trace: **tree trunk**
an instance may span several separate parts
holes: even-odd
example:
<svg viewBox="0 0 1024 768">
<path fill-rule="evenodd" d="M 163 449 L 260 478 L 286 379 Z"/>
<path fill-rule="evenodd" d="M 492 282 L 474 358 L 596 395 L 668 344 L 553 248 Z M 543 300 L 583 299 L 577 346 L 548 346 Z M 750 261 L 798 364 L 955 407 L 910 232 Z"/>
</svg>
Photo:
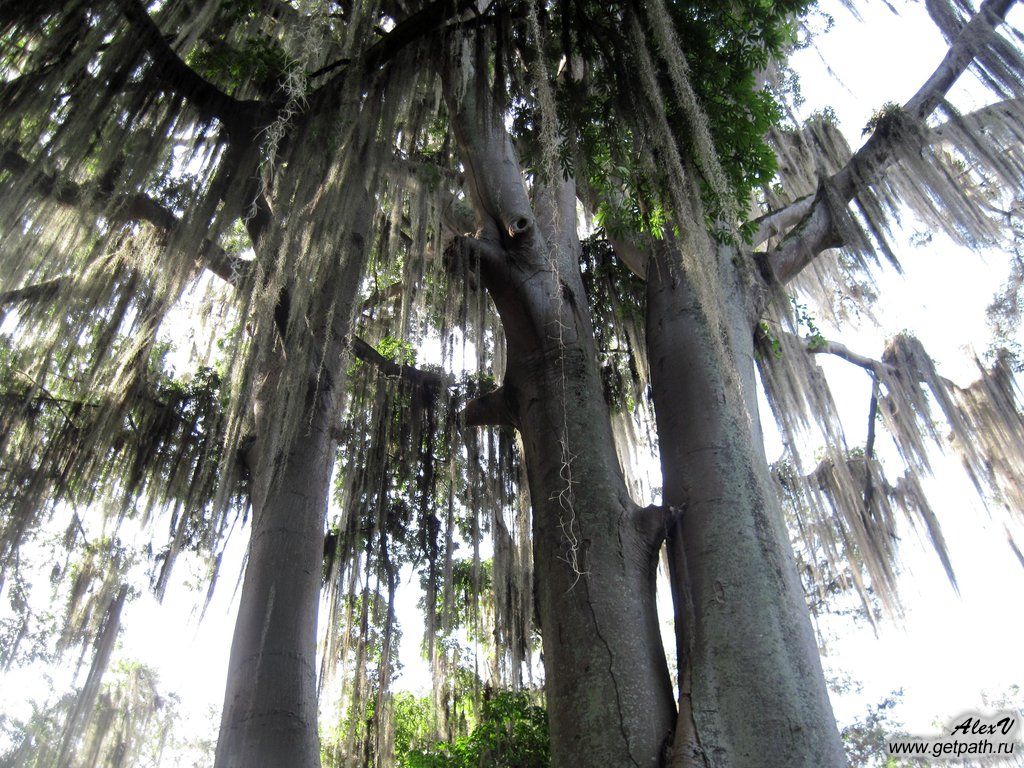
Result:
<svg viewBox="0 0 1024 768">
<path fill-rule="evenodd" d="M 323 552 L 323 534 L 334 448 L 330 433 L 331 413 L 321 407 L 312 416 L 307 429 L 298 436 L 264 502 L 254 506 L 250 546 L 229 663 L 228 681 L 215 764 L 216 768 L 317 768 L 320 764 L 317 722 L 316 671 L 316 632 Z"/>
<path fill-rule="evenodd" d="M 481 260 L 481 276 L 501 316 L 507 342 L 508 371 L 501 389 L 467 409 L 470 423 L 511 423 L 521 431 L 534 514 L 533 539 L 537 603 L 542 635 L 553 766 L 560 768 L 597 768 L 660 765 L 675 718 L 670 679 L 658 629 L 654 579 L 660 524 L 648 525 L 648 516 L 630 499 L 619 468 L 597 363 L 592 325 L 580 274 L 574 185 L 567 181 L 536 195 L 535 206 L 527 197 L 516 152 L 485 90 L 471 81 L 460 95 L 449 72 L 445 89 L 479 222 L 478 237 L 466 243 L 468 252 Z"/>
<path fill-rule="evenodd" d="M 374 197 L 366 188 L 355 202 L 354 231 L 349 232 L 333 276 L 320 287 L 321 297 L 311 305 L 321 311 L 307 325 L 315 350 L 322 350 L 322 357 L 311 362 L 306 408 L 299 416 L 302 425 L 286 450 L 279 452 L 267 423 L 273 420 L 260 412 L 266 405 L 257 398 L 257 439 L 254 464 L 252 534 L 231 651 L 215 768 L 320 768 L 316 663 L 317 615 L 322 577 L 325 524 L 336 445 L 335 430 L 343 393 L 347 339 L 353 306 L 367 258 L 366 238 Z M 287 364 L 283 356 L 277 365 Z"/>
<path fill-rule="evenodd" d="M 121 614 L 127 598 L 129 589 L 127 584 L 122 584 L 108 605 L 101 633 L 95 640 L 95 652 L 86 681 L 75 700 L 67 719 L 61 739 L 55 764 L 59 768 L 73 765 L 76 749 L 85 727 L 94 714 L 94 708 L 100 689 L 103 677 L 109 665 L 110 658 L 118 637 L 120 629 Z"/>
<path fill-rule="evenodd" d="M 765 766 L 821 768 L 846 765 L 778 498 L 768 473 L 758 415 L 753 360 L 753 321 L 739 270 L 733 266 L 730 249 L 721 248 L 716 255 L 723 296 L 721 310 L 729 334 L 726 348 L 670 240 L 658 247 L 648 267 L 647 341 L 663 473 L 665 505 L 685 506 L 685 513 L 668 537 L 680 670 L 680 716 L 672 764 L 761 768 Z"/>
<path fill-rule="evenodd" d="M 544 650 L 545 680 L 554 767 L 659 766 L 673 726 L 674 710 L 666 661 L 660 638 L 655 601 L 656 530 L 643 530 L 641 511 L 629 498 L 617 462 L 603 393 L 591 349 L 568 345 L 559 353 L 551 348 L 527 361 L 512 355 L 505 386 L 524 442 L 528 481 L 534 505 L 534 552 L 536 595 Z"/>
</svg>

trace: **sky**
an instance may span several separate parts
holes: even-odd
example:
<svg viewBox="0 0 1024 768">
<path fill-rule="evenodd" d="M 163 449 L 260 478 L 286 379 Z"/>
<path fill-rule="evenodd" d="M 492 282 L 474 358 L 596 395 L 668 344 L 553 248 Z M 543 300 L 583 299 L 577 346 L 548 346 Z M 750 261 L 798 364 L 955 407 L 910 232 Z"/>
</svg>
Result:
<svg viewBox="0 0 1024 768">
<path fill-rule="evenodd" d="M 830 676 L 855 682 L 860 690 L 832 698 L 837 717 L 842 725 L 863 714 L 865 707 L 902 688 L 903 695 L 893 714 L 912 733 L 926 734 L 963 711 L 984 708 L 984 698 L 1024 683 L 1021 639 L 1024 635 L 1024 572 L 1008 547 L 1000 518 L 989 513 L 980 503 L 954 457 L 936 458 L 935 477 L 924 481 L 946 535 L 959 585 L 959 594 L 953 589 L 928 544 L 906 526 L 900 531 L 901 591 L 905 614 L 900 620 L 885 619 L 876 632 L 864 623 L 827 619 L 819 628 L 827 643 L 823 661 Z M 988 340 L 984 309 L 1006 275 L 1005 258 L 967 253 L 936 237 L 927 247 L 902 246 L 899 251 L 907 275 L 884 274 L 879 281 L 878 326 L 829 328 L 821 321 L 825 334 L 871 357 L 880 357 L 886 337 L 903 328 L 912 328 L 947 376 L 964 385 L 971 380 L 974 345 L 982 352 Z M 806 112 L 829 104 L 854 147 L 871 114 L 885 102 L 904 102 L 926 78 L 945 52 L 945 45 L 920 4 L 901 4 L 898 17 L 878 1 L 866 4 L 861 24 L 842 8 L 825 5 L 836 18 L 835 31 L 818 38 L 817 47 L 798 52 L 791 63 L 800 74 Z M 245 536 L 235 536 L 222 565 L 219 588 L 201 623 L 196 613 L 197 593 L 186 584 L 201 584 L 202 571 L 185 557 L 161 607 L 147 594 L 136 599 L 125 610 L 119 657 L 142 660 L 158 669 L 162 688 L 180 695 L 187 727 L 209 734 L 222 700 Z M 851 445 L 863 444 L 870 384 L 864 371 L 837 360 L 819 360 L 832 381 Z M 414 589 L 399 592 L 398 612 L 403 632 L 401 655 L 405 668 L 396 685 L 399 689 L 422 691 L 429 685 L 425 664 L 416 661 L 423 621 L 415 604 L 419 596 Z M 26 714 L 28 696 L 43 696 L 48 686 L 36 669 L 26 669 L 0 679 L 0 712 Z M 769 459 L 777 458 L 782 449 L 771 425 L 766 423 Z M 957 87 L 957 97 L 964 105 L 975 103 L 970 85 Z"/>
<path fill-rule="evenodd" d="M 864 686 L 860 695 L 832 698 L 840 722 L 849 721 L 866 702 L 876 702 L 899 688 L 904 696 L 893 712 L 910 733 L 924 734 L 964 711 L 985 708 L 983 699 L 1024 683 L 1024 610 L 1019 596 L 1024 592 L 1024 571 L 1008 546 L 1000 517 L 990 515 L 981 503 L 954 456 L 937 456 L 933 476 L 923 482 L 944 530 L 959 585 L 959 595 L 953 590 L 929 544 L 907 526 L 900 533 L 902 620 L 882 622 L 876 638 L 869 629 L 839 625 L 822 629 L 837 632 L 823 660 L 828 670 L 840 670 Z M 1001 254 L 973 255 L 937 236 L 923 248 L 903 244 L 897 252 L 906 272 L 903 278 L 888 271 L 879 281 L 878 327 L 831 329 L 824 333 L 871 357 L 880 357 L 886 335 L 910 327 L 945 375 L 964 386 L 977 377 L 972 356 L 984 352 L 990 334 L 985 324 L 985 308 L 1006 277 L 1007 265 Z M 817 48 L 800 51 L 791 62 L 800 74 L 806 111 L 829 103 L 853 147 L 860 143 L 860 132 L 874 111 L 887 102 L 904 103 L 927 78 L 947 49 L 921 4 L 901 5 L 898 17 L 876 2 L 860 4 L 865 23 L 850 23 L 849 12 L 829 6 L 837 20 L 834 31 L 818 39 Z M 866 373 L 838 359 L 818 361 L 832 380 L 850 444 L 863 446 L 870 386 Z M 949 97 L 964 110 L 981 105 L 978 87 L 969 76 L 962 78 Z M 1009 17 L 1019 25 L 1023 14 L 1018 9 Z M 826 72 L 823 56 L 836 76 Z"/>
</svg>

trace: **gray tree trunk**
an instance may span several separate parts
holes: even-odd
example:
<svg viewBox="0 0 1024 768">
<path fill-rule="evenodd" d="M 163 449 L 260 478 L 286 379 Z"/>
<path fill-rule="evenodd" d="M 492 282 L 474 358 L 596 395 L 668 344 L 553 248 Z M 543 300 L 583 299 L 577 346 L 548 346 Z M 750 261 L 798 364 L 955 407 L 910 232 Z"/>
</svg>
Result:
<svg viewBox="0 0 1024 768">
<path fill-rule="evenodd" d="M 658 532 L 629 497 L 619 468 L 597 363 L 592 326 L 579 268 L 574 185 L 562 182 L 528 200 L 516 152 L 485 90 L 472 82 L 460 94 L 449 71 L 445 90 L 479 222 L 477 236 L 465 249 L 481 262 L 481 276 L 500 313 L 507 341 L 508 372 L 500 390 L 467 410 L 471 423 L 512 423 L 523 435 L 529 487 L 534 507 L 534 567 L 543 649 L 553 765 L 559 768 L 655 767 L 660 765 L 674 724 L 675 711 L 654 601 L 654 579 Z"/>
<path fill-rule="evenodd" d="M 215 764 L 216 768 L 314 768 L 320 765 L 317 729 L 316 665 L 316 632 L 323 550 L 323 536 L 334 444 L 330 436 L 331 412 L 318 407 L 307 430 L 296 439 L 265 502 L 254 506 L 249 552 L 230 657 L 227 688 Z"/>
<path fill-rule="evenodd" d="M 309 373 L 307 402 L 298 433 L 284 452 L 279 454 L 260 411 L 264 404 L 256 402 L 258 438 L 254 451 L 252 531 L 231 651 L 225 699 L 214 768 L 320 768 L 316 671 L 317 612 L 322 580 L 324 531 L 336 445 L 335 433 L 342 397 L 350 318 L 367 258 L 366 238 L 374 197 L 363 185 L 363 195 L 353 201 L 355 226 L 341 246 L 343 252 L 332 278 L 320 287 L 321 295 L 312 305 L 323 309 L 322 316 L 311 318 L 307 326 L 316 350 L 323 350 L 322 359 L 315 360 Z"/>
<path fill-rule="evenodd" d="M 724 348 L 670 240 L 649 260 L 647 341 L 664 481 L 664 503 L 686 507 L 681 521 L 671 531 L 668 541 L 676 616 L 681 697 L 673 766 L 701 765 L 734 768 L 827 768 L 846 765 L 777 494 L 769 477 L 758 416 L 754 373 L 752 305 L 727 248 L 716 253 L 729 346 Z"/>
</svg>

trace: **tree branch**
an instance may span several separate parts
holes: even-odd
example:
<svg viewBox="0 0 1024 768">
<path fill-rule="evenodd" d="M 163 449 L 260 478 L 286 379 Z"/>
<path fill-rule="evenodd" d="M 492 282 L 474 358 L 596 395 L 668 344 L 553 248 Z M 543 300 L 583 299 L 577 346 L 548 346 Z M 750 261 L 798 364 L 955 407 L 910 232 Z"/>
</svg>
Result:
<svg viewBox="0 0 1024 768">
<path fill-rule="evenodd" d="M 1024 106 L 1024 99 L 1016 99 L 1003 100 L 968 113 L 948 120 L 928 131 L 928 140 L 934 144 L 943 142 L 958 128 L 967 128 L 983 132 L 992 122 L 1007 117 L 1014 120 Z M 780 236 L 801 221 L 811 209 L 815 201 L 815 195 L 806 195 L 781 208 L 770 212 L 754 220 L 757 227 L 751 243 L 752 247 L 757 247 L 772 237 Z"/>
<path fill-rule="evenodd" d="M 865 369 L 877 382 L 882 374 L 886 374 L 890 376 L 899 376 L 904 372 L 883 360 L 874 359 L 851 350 L 843 343 L 818 338 L 804 339 L 805 350 L 811 354 L 830 354 Z M 947 378 L 939 376 L 938 380 L 951 390 L 961 389 L 956 383 Z M 927 381 L 918 374 L 915 378 L 920 381 Z"/>
<path fill-rule="evenodd" d="M 766 214 L 753 220 L 757 226 L 751 243 L 751 247 L 756 247 L 767 241 L 769 238 L 781 235 L 802 220 L 811 209 L 815 201 L 815 195 L 806 195 L 784 207 Z"/>
<path fill-rule="evenodd" d="M 168 236 L 179 226 L 180 220 L 171 210 L 157 201 L 143 194 L 112 195 L 101 187 L 92 188 L 58 179 L 53 175 L 34 171 L 30 162 L 18 153 L 7 150 L 0 153 L 0 172 L 5 171 L 27 183 L 33 193 L 53 200 L 61 205 L 83 209 L 116 223 L 143 222 L 149 223 Z M 249 262 L 230 255 L 219 245 L 209 240 L 204 240 L 200 251 L 195 257 L 196 263 L 229 283 L 235 283 L 249 268 Z"/>
<path fill-rule="evenodd" d="M 63 278 L 57 278 L 16 289 L 0 292 L 0 314 L 4 306 L 21 302 L 34 302 L 47 300 L 57 295 L 63 282 Z"/>
<path fill-rule="evenodd" d="M 407 46 L 438 30 L 451 19 L 455 18 L 476 5 L 475 0 L 434 0 L 420 10 L 413 13 L 397 23 L 386 35 L 369 47 L 358 61 L 358 65 L 364 73 L 372 73 L 387 63 Z M 346 76 L 346 72 L 342 71 L 335 74 L 311 94 L 310 104 L 315 105 L 323 103 L 338 90 L 340 84 Z M 338 62 L 338 66 L 350 67 L 353 62 Z"/>
<path fill-rule="evenodd" d="M 867 433 L 864 453 L 866 460 L 870 462 L 874 459 L 874 449 L 876 434 L 876 425 L 879 403 L 879 384 L 877 376 L 872 385 L 872 392 L 869 407 Z M 864 501 L 866 511 L 870 511 L 875 489 L 871 472 L 865 472 L 865 479 Z"/>
<path fill-rule="evenodd" d="M 446 259 L 452 260 L 457 257 L 479 260 L 482 264 L 486 263 L 495 266 L 501 264 L 505 256 L 505 251 L 490 241 L 467 235 L 460 235 L 455 237 L 445 250 Z"/>
<path fill-rule="evenodd" d="M 440 386 L 446 383 L 446 379 L 441 373 L 420 369 L 413 366 L 399 363 L 384 356 L 360 337 L 353 337 L 351 344 L 352 353 L 359 359 L 378 368 L 385 376 L 404 379 L 415 386 Z"/>
<path fill-rule="evenodd" d="M 1023 568 L 1024 566 L 1024 554 L 1018 546 L 1012 536 L 1008 527 L 1003 527 L 1007 535 L 1008 544 L 1020 563 Z"/>
<path fill-rule="evenodd" d="M 798 225 L 766 259 L 779 282 L 785 283 L 792 279 L 823 251 L 843 244 L 833 212 L 834 202 L 848 203 L 855 195 L 859 186 L 877 181 L 894 160 L 898 137 L 893 135 L 890 122 L 883 120 L 868 140 L 853 156 L 846 166 L 825 182 L 814 199 L 810 209 Z M 941 103 L 949 89 L 973 61 L 978 40 L 991 33 L 1004 19 L 1015 0 L 985 0 L 976 14 L 964 27 L 950 46 L 945 57 L 923 86 L 902 108 L 902 114 L 911 120 L 921 123 Z"/>
<path fill-rule="evenodd" d="M 864 369 L 876 377 L 881 372 L 895 373 L 895 369 L 889 364 L 863 355 L 851 350 L 843 343 L 816 338 L 805 341 L 805 350 L 812 354 L 828 354 L 838 357 Z"/>
<path fill-rule="evenodd" d="M 497 388 L 468 402 L 463 412 L 465 426 L 516 426 L 516 420 L 508 401 L 507 392 L 502 385 Z"/>
<path fill-rule="evenodd" d="M 268 104 L 258 101 L 242 101 L 229 96 L 189 67 L 172 48 L 140 0 L 115 0 L 153 61 L 158 76 L 168 89 L 187 99 L 205 118 L 219 120 L 229 132 L 247 140 L 251 138 L 262 124 L 270 122 L 273 118 L 273 111 Z"/>
<path fill-rule="evenodd" d="M 641 235 L 620 233 L 614 233 L 606 227 L 605 231 L 606 237 L 618 257 L 627 268 L 642 280 L 646 280 L 651 243 Z M 595 189 L 585 181 L 577 181 L 577 193 L 581 200 L 593 215 L 597 214 L 603 201 Z"/>
<path fill-rule="evenodd" d="M 998 121 L 1004 117 L 1015 121 L 1024 106 L 1024 98 L 1013 98 L 999 101 L 947 120 L 929 130 L 929 136 L 933 142 L 939 142 L 945 140 L 957 127 L 964 126 L 979 130 L 987 130 L 993 122 Z"/>
<path fill-rule="evenodd" d="M 475 50 L 475 62 L 462 57 L 463 45 L 450 45 L 441 69 L 442 91 L 465 170 L 466 189 L 477 215 L 478 223 L 477 238 L 495 249 L 522 249 L 537 245 L 533 208 L 522 176 L 518 154 L 489 89 L 478 84 L 485 82 L 486 58 L 482 49 Z M 470 84 L 466 89 L 459 86 L 465 78 Z"/>
</svg>

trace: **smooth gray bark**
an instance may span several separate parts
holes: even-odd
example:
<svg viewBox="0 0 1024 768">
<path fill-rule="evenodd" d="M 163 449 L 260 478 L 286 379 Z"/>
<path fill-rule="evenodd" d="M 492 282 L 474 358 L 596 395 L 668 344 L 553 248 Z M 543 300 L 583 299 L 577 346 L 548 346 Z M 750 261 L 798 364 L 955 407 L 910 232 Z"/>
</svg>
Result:
<svg viewBox="0 0 1024 768">
<path fill-rule="evenodd" d="M 298 436 L 265 503 L 254 508 L 251 540 L 232 646 L 224 708 L 215 764 L 218 768 L 312 768 L 320 764 L 317 730 L 316 665 L 316 632 L 323 546 L 323 530 L 334 447 L 329 432 L 329 413 L 321 408 L 305 433 Z"/>
<path fill-rule="evenodd" d="M 486 411 L 507 417 L 523 436 L 529 486 L 534 506 L 534 567 L 543 649 L 553 765 L 559 768 L 605 768 L 609 766 L 659 766 L 671 734 L 675 712 L 654 602 L 654 570 L 658 536 L 642 525 L 641 509 L 630 499 L 619 468 L 596 359 L 592 327 L 580 273 L 573 184 L 558 183 L 531 202 L 527 196 L 516 152 L 485 90 L 472 82 L 460 93 L 455 72 L 447 72 L 445 91 L 478 220 L 478 237 L 466 250 L 481 261 L 481 276 L 501 316 L 507 342 L 508 371 L 502 387 L 500 408 L 491 400 Z M 490 421 L 478 408 L 478 421 Z"/>
<path fill-rule="evenodd" d="M 335 429 L 342 397 L 350 320 L 367 256 L 366 238 L 374 197 L 364 186 L 362 195 L 352 197 L 354 227 L 338 245 L 344 251 L 331 278 L 320 287 L 320 297 L 311 304 L 322 311 L 305 325 L 322 356 L 311 363 L 305 412 L 301 414 L 301 429 L 282 454 L 275 450 L 259 397 L 255 405 L 259 435 L 254 449 L 253 516 L 248 557 L 232 644 L 215 768 L 320 768 L 316 671 L 317 612 L 322 578 L 324 530 L 336 444 Z M 276 371 L 270 370 L 265 385 L 270 391 Z"/>
<path fill-rule="evenodd" d="M 657 250 L 648 271 L 647 342 L 664 480 L 664 503 L 687 507 L 668 539 L 683 697 L 673 765 L 726 766 L 730 768 L 830 768 L 846 765 L 779 502 L 769 476 L 758 418 L 753 359 L 753 312 L 727 248 L 717 254 L 724 304 L 711 311 L 722 311 L 728 331 L 727 347 L 682 266 L 683 261 L 670 240 Z"/>
</svg>

